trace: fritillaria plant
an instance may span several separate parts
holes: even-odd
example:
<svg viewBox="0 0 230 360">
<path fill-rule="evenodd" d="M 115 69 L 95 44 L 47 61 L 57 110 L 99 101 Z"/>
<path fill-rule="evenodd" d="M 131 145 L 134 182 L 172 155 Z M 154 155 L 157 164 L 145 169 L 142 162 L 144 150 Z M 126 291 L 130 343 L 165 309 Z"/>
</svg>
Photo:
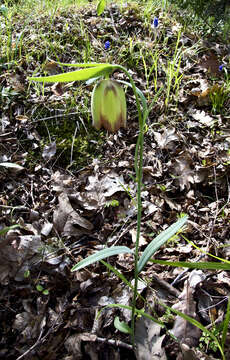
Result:
<svg viewBox="0 0 230 360">
<path fill-rule="evenodd" d="M 131 307 L 125 306 L 132 311 L 131 322 L 131 328 L 125 325 L 125 331 L 131 334 L 133 346 L 134 346 L 135 320 L 135 315 L 141 312 L 136 307 L 138 276 L 145 265 L 156 251 L 177 232 L 187 222 L 187 216 L 180 218 L 177 222 L 161 233 L 148 245 L 140 257 L 138 256 L 141 225 L 142 204 L 141 200 L 143 156 L 143 145 L 146 120 L 151 107 L 147 107 L 147 103 L 143 94 L 135 85 L 130 73 L 122 66 L 114 64 L 92 63 L 80 64 L 59 64 L 61 65 L 82 68 L 79 70 L 46 77 L 33 77 L 29 78 L 30 81 L 47 82 L 62 82 L 85 81 L 91 79 L 97 79 L 98 82 L 93 89 L 91 101 L 91 110 L 93 121 L 93 126 L 98 130 L 102 127 L 111 132 L 116 132 L 122 127 L 127 127 L 126 102 L 125 93 L 121 85 L 123 83 L 127 86 L 132 87 L 135 97 L 139 123 L 139 134 L 136 146 L 135 157 L 135 166 L 137 186 L 137 231 L 135 247 L 134 251 L 125 246 L 113 246 L 102 250 L 82 260 L 72 268 L 72 271 L 76 271 L 85 267 L 97 261 L 103 261 L 103 264 L 113 271 L 133 290 L 133 298 Z M 126 278 L 102 259 L 122 253 L 129 253 L 133 254 L 134 260 L 134 285 L 132 286 Z M 129 80 L 129 82 L 124 81 L 120 82 L 111 79 L 113 71 L 120 71 L 124 72 Z M 158 99 L 159 93 L 157 93 L 154 98 L 152 104 Z M 119 326 L 122 324 L 117 321 L 115 325 Z M 113 304 L 116 306 L 125 307 L 119 304 Z M 155 318 L 151 319 L 158 322 Z M 107 42 L 107 48 L 110 46 Z M 142 315 L 146 316 L 143 311 Z"/>
</svg>

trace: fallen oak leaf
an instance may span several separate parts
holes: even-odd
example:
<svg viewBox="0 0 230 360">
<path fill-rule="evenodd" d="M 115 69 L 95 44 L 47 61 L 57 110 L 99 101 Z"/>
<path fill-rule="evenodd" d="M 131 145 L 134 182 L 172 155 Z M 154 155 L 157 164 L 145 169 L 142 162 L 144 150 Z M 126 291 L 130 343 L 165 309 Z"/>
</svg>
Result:
<svg viewBox="0 0 230 360">
<path fill-rule="evenodd" d="M 59 202 L 59 207 L 54 211 L 53 218 L 54 228 L 55 226 L 56 230 L 64 236 L 80 236 L 88 232 L 93 229 L 93 224 L 81 216 L 75 211 L 70 203 L 67 193 L 61 193 L 58 198 Z M 80 229 L 76 227 L 76 225 L 80 227 Z"/>
</svg>

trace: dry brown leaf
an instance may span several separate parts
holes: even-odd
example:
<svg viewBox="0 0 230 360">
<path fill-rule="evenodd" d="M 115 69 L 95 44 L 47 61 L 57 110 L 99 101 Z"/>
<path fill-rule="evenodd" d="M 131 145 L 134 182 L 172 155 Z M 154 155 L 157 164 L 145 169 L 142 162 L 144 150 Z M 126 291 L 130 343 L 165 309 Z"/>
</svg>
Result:
<svg viewBox="0 0 230 360">
<path fill-rule="evenodd" d="M 132 238 L 132 241 L 135 245 L 136 241 L 136 237 L 137 233 L 136 229 L 131 229 L 129 232 Z M 139 242 L 139 246 L 142 246 L 147 245 L 148 242 L 147 242 L 145 238 L 141 233 L 140 235 Z"/>
<path fill-rule="evenodd" d="M 202 124 L 210 127 L 214 125 L 216 121 L 215 119 L 205 113 L 205 111 L 196 110 L 195 112 L 194 110 L 192 114 L 191 112 L 191 115 L 194 119 L 198 121 Z"/>
<path fill-rule="evenodd" d="M 195 270 L 191 272 L 189 279 L 185 284 L 184 290 L 180 296 L 180 302 L 172 307 L 191 317 L 197 319 L 196 304 L 193 298 L 193 293 L 196 286 L 199 283 L 205 278 L 201 271 Z M 180 316 L 176 316 L 175 322 L 172 331 L 173 335 L 177 337 L 182 343 L 188 345 L 190 348 L 197 345 L 198 342 L 201 335 L 200 329 L 184 319 Z"/>
<path fill-rule="evenodd" d="M 45 146 L 44 147 L 43 151 L 42 156 L 46 161 L 49 161 L 56 153 L 56 143 L 55 141 Z"/>
<path fill-rule="evenodd" d="M 162 347 L 162 342 L 165 336 L 166 335 L 160 335 L 161 328 L 162 328 L 159 324 L 155 323 L 149 319 L 144 317 L 139 318 L 136 323 L 135 340 L 136 348 L 135 353 L 138 360 L 167 360 L 166 356 L 165 351 Z"/>
<path fill-rule="evenodd" d="M 63 95 L 64 94 L 63 85 L 60 83 L 55 83 L 51 88 L 51 89 L 54 94 L 54 95 L 59 96 Z"/>
<path fill-rule="evenodd" d="M 115 193 L 120 192 L 124 192 L 126 185 L 124 182 L 123 176 L 120 176 L 113 171 L 103 176 L 100 180 L 98 174 L 94 175 L 88 177 L 88 184 L 85 188 L 85 191 L 81 192 L 75 194 L 75 197 L 82 207 L 88 210 L 97 210 L 106 205 L 107 199 L 114 195 Z"/>
<path fill-rule="evenodd" d="M 171 149 L 175 147 L 175 141 L 179 142 L 179 137 L 175 132 L 175 128 L 165 128 L 163 132 L 164 133 L 154 132 L 154 137 L 158 145 L 161 149 Z"/>
<path fill-rule="evenodd" d="M 202 59 L 199 64 L 200 67 L 207 70 L 209 72 L 214 75 L 220 75 L 219 68 L 220 63 L 217 56 L 215 52 L 211 51 L 210 50 L 209 54 L 204 55 Z"/>
<path fill-rule="evenodd" d="M 85 219 L 81 216 L 75 211 L 70 203 L 68 196 L 64 193 L 61 193 L 58 198 L 59 202 L 59 206 L 54 212 L 53 216 L 53 220 L 54 226 L 58 232 L 64 236 L 73 236 L 77 237 L 87 233 L 93 229 L 92 223 Z"/>
<path fill-rule="evenodd" d="M 183 153 L 175 159 L 171 167 L 170 166 L 170 170 L 177 180 L 182 191 L 185 188 L 189 189 L 191 183 L 194 183 L 194 171 L 192 168 L 192 159 L 188 153 Z"/>
</svg>

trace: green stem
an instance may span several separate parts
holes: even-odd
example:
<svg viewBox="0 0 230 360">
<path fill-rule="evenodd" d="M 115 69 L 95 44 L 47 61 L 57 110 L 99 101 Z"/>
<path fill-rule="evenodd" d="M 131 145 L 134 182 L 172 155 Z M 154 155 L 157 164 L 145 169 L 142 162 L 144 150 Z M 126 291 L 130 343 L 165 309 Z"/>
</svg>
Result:
<svg viewBox="0 0 230 360">
<path fill-rule="evenodd" d="M 137 229 L 135 249 L 134 260 L 134 276 L 135 280 L 134 285 L 132 303 L 132 316 L 131 320 L 132 340 L 133 349 L 135 345 L 135 312 L 137 295 L 138 275 L 138 268 L 137 270 L 138 258 L 139 245 L 141 226 L 142 205 L 141 196 L 142 181 L 143 169 L 143 153 L 144 133 L 145 119 L 146 121 L 147 113 L 146 104 L 143 104 L 144 114 L 142 115 L 140 103 L 136 87 L 134 82 L 128 71 L 123 67 L 118 65 L 117 68 L 123 71 L 127 76 L 132 86 L 136 101 L 137 108 L 138 112 L 139 124 L 139 134 L 136 146 L 135 155 L 135 168 L 137 180 Z"/>
</svg>

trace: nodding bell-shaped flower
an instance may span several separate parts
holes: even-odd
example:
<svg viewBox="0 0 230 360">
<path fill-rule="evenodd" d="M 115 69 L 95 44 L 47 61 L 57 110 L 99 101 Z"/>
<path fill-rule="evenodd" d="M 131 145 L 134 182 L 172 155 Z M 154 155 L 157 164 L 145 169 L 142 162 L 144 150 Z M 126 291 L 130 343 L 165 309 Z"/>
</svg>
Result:
<svg viewBox="0 0 230 360">
<path fill-rule="evenodd" d="M 94 87 L 91 99 L 91 111 L 93 119 L 93 126 L 98 130 L 102 127 L 111 132 L 115 132 L 122 127 L 126 128 L 126 120 L 127 116 L 126 103 L 125 93 L 122 87 L 117 81 L 106 79 L 107 80 L 102 80 L 98 83 Z"/>
</svg>

